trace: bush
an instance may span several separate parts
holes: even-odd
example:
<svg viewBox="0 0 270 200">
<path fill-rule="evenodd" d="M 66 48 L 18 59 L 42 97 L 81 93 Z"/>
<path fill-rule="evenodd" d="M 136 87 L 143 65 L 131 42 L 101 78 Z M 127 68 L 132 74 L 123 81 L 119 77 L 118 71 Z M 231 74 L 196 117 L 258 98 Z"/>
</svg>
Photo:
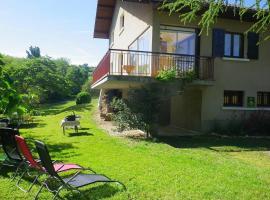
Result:
<svg viewBox="0 0 270 200">
<path fill-rule="evenodd" d="M 156 127 L 157 119 L 160 97 L 160 93 L 154 85 L 150 86 L 146 88 L 134 89 L 129 91 L 127 100 L 124 100 L 116 98 L 113 99 L 110 105 L 112 109 L 114 114 L 112 119 L 117 123 L 118 128 L 120 131 L 132 129 L 139 129 L 146 132 L 148 136 L 152 135 L 153 137 L 156 132 Z"/>
<path fill-rule="evenodd" d="M 228 120 L 226 124 L 217 122 L 214 123 L 213 131 L 220 134 L 229 135 L 239 135 L 260 136 L 265 135 L 269 136 L 270 132 L 270 122 L 269 124 L 270 118 L 270 113 L 265 111 L 256 111 L 258 112 L 254 112 L 247 115 L 243 114 L 243 115 L 239 117 L 233 116 Z"/>
<path fill-rule="evenodd" d="M 77 105 L 80 104 L 90 103 L 91 101 L 91 95 L 87 92 L 81 92 L 77 95 L 76 99 L 76 103 Z"/>
<path fill-rule="evenodd" d="M 112 118 L 116 123 L 118 130 L 121 131 L 133 129 L 140 129 L 145 126 L 145 123 L 143 121 L 142 115 L 138 113 L 133 113 L 124 100 L 120 99 L 114 98 L 111 103 L 110 105 L 114 113 L 113 112 Z"/>
<path fill-rule="evenodd" d="M 167 70 L 160 70 L 158 73 L 158 74 L 156 78 L 157 80 L 166 82 L 175 80 L 176 78 L 177 73 L 175 69 L 169 69 Z"/>
</svg>

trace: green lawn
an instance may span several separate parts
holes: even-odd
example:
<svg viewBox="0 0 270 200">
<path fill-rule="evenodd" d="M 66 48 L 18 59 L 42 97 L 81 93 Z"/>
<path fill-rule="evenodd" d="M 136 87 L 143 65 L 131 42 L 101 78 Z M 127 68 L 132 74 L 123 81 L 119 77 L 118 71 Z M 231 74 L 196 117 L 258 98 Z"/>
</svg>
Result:
<svg viewBox="0 0 270 200">
<path fill-rule="evenodd" d="M 143 199 L 213 199 L 270 199 L 270 153 L 266 151 L 270 148 L 270 141 L 265 139 L 224 139 L 213 137 L 173 138 L 164 138 L 156 142 L 129 139 L 110 136 L 94 123 L 92 116 L 96 106 L 96 100 L 92 105 L 76 107 L 74 102 L 70 101 L 65 103 L 43 106 L 44 117 L 36 117 L 36 123 L 20 131 L 23 136 L 41 140 L 47 143 L 54 159 L 77 163 L 87 167 L 91 167 L 99 173 L 103 173 L 126 184 L 127 190 L 123 191 L 120 186 L 99 184 L 87 187 L 83 191 L 92 199 L 134 199 L 138 200 Z M 38 187 L 36 186 L 31 194 L 26 194 L 20 191 L 9 178 L 12 174 L 5 171 L 0 172 L 0 199 L 32 199 Z M 73 110 L 82 117 L 81 122 L 82 128 L 78 134 L 74 134 L 72 130 L 67 130 L 68 134 L 64 137 L 59 123 L 63 117 L 69 114 Z M 48 199 L 53 196 L 44 190 L 40 199 Z M 62 192 L 63 198 L 72 197 L 70 193 Z M 78 199 L 78 196 L 73 196 L 73 199 Z"/>
</svg>

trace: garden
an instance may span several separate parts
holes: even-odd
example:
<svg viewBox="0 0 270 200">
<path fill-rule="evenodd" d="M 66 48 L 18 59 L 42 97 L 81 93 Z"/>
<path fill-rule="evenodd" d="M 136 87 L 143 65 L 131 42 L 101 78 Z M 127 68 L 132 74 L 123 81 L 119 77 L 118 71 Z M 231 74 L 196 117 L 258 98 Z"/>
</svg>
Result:
<svg viewBox="0 0 270 200">
<path fill-rule="evenodd" d="M 227 137 L 206 136 L 167 138 L 159 138 L 154 141 L 150 139 L 135 139 L 112 136 L 96 124 L 95 117 L 97 110 L 97 102 L 95 98 L 91 104 L 76 105 L 74 100 L 42 105 L 39 109 L 40 116 L 36 116 L 33 124 L 20 129 L 21 135 L 26 138 L 31 138 L 42 141 L 47 144 L 49 152 L 54 160 L 61 160 L 67 163 L 76 163 L 85 167 L 90 167 L 98 173 L 104 174 L 125 184 L 126 190 L 116 184 L 105 184 L 99 183 L 81 189 L 88 199 L 270 199 L 269 189 L 270 183 L 270 155 L 269 151 L 270 139 L 226 138 Z M 32 199 L 40 185 L 35 185 L 30 193 L 24 193 L 15 186 L 16 181 L 11 181 L 12 170 L 6 168 L 0 172 L 0 199 Z M 72 111 L 81 116 L 81 127 L 77 133 L 69 129 L 64 137 L 59 123 L 65 116 L 69 115 Z M 63 190 L 60 196 L 66 199 L 81 199 L 78 195 Z M 44 189 L 40 195 L 40 199 L 48 199 L 54 196 Z M 25 187 L 30 186 L 30 181 L 27 177 L 21 184 Z"/>
</svg>

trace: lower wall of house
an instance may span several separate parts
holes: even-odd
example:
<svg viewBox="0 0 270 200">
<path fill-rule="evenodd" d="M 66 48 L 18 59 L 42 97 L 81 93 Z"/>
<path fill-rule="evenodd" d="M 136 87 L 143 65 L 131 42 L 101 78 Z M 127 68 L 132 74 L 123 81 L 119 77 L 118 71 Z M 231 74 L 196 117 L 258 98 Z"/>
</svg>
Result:
<svg viewBox="0 0 270 200">
<path fill-rule="evenodd" d="M 171 97 L 171 121 L 170 125 L 175 127 L 184 128 L 192 130 L 201 130 L 201 109 L 202 95 L 201 90 L 186 90 L 183 94 Z"/>
<path fill-rule="evenodd" d="M 208 87 L 202 90 L 202 130 L 206 132 L 211 131 L 216 123 L 223 124 L 227 124 L 230 120 L 235 119 L 235 120 L 240 119 L 253 113 L 261 109 L 259 108 L 249 108 L 247 104 L 247 97 L 253 97 L 256 102 L 257 96 L 257 92 L 262 91 L 270 91 L 270 84 L 268 84 L 269 81 L 264 80 L 264 78 L 256 78 L 257 81 L 252 81 L 247 77 L 243 77 L 240 79 L 236 79 L 233 77 L 227 80 L 216 82 L 215 86 Z M 243 107 L 235 107 L 237 108 L 229 107 L 223 107 L 224 101 L 224 90 L 244 91 L 243 100 L 244 98 L 244 103 Z"/>
</svg>

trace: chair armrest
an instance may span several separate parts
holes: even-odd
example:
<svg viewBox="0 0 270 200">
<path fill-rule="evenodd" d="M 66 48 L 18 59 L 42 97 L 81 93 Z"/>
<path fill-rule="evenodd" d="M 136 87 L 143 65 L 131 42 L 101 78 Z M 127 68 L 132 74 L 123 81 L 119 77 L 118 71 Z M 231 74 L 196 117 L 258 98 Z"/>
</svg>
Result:
<svg viewBox="0 0 270 200">
<path fill-rule="evenodd" d="M 93 169 L 89 168 L 86 168 L 82 167 L 82 170 L 89 171 L 93 172 L 95 175 L 96 173 Z"/>
<path fill-rule="evenodd" d="M 61 163 L 64 164 L 64 161 L 60 160 L 53 160 L 52 162 L 53 164 L 57 163 Z"/>
</svg>

